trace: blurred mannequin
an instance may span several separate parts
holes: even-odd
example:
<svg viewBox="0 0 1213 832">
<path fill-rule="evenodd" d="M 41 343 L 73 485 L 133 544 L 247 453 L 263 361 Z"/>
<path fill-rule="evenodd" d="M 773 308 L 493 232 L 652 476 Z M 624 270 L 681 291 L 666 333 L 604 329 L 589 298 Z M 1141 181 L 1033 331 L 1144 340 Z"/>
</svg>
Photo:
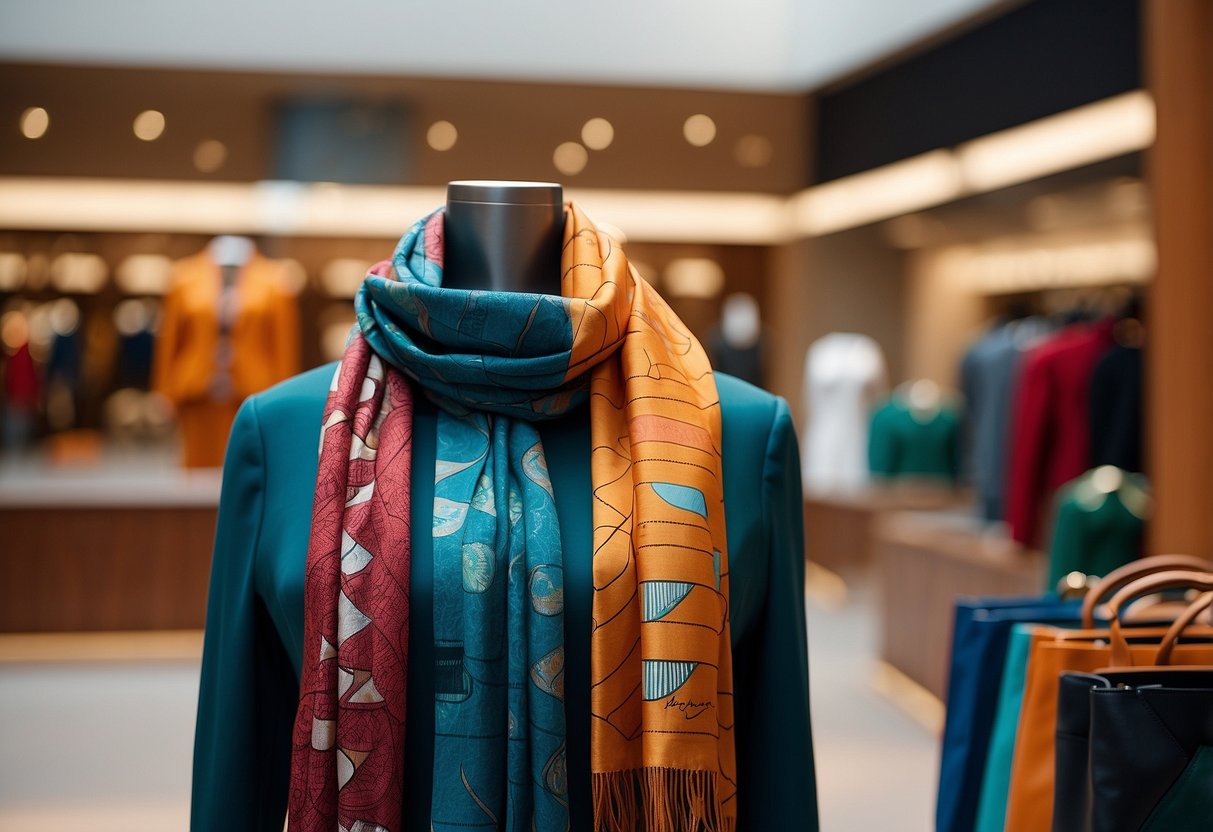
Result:
<svg viewBox="0 0 1213 832">
<path fill-rule="evenodd" d="M 177 262 L 163 308 L 163 317 L 155 349 L 152 386 L 174 406 L 183 437 L 185 467 L 219 467 L 222 463 L 227 437 L 238 406 L 244 398 L 290 376 L 299 369 L 298 315 L 294 297 L 286 290 L 282 266 L 260 255 L 249 238 L 220 236 L 203 251 Z"/>
<path fill-rule="evenodd" d="M 728 373 L 758 386 L 762 386 L 761 347 L 761 334 L 762 326 L 758 302 L 749 293 L 733 293 L 724 298 L 720 324 L 712 333 L 708 346 L 714 369 Z"/>
<path fill-rule="evenodd" d="M 887 387 L 885 365 L 879 346 L 869 336 L 853 333 L 831 333 L 810 345 L 806 359 L 804 384 L 806 416 L 802 454 L 803 481 L 806 492 L 841 492 L 857 490 L 868 482 L 868 431 L 872 408 L 885 394 Z"/>
<path fill-rule="evenodd" d="M 1057 496 L 1057 511 L 1049 553 L 1049 567 L 1045 588 L 1055 587 L 1059 580 L 1072 572 L 1101 576 L 1141 556 L 1144 526 L 1150 512 L 1151 498 L 1147 481 L 1139 474 L 1128 473 L 1112 465 L 1104 465 L 1091 470 L 1062 487 Z"/>
<path fill-rule="evenodd" d="M 882 478 L 924 480 L 953 484 L 958 477 L 960 465 L 960 410 L 933 380 L 920 379 L 899 385 L 886 403 L 875 411 L 872 417 L 869 440 L 869 461 L 872 475 Z"/>
<path fill-rule="evenodd" d="M 30 331 L 28 319 L 23 312 L 13 312 L 0 319 L 0 354 L 4 359 L 1 367 L 3 374 L 3 429 L 0 433 L 1 447 L 7 451 L 24 451 L 34 439 L 38 405 L 41 397 L 42 383 L 29 349 Z"/>
</svg>

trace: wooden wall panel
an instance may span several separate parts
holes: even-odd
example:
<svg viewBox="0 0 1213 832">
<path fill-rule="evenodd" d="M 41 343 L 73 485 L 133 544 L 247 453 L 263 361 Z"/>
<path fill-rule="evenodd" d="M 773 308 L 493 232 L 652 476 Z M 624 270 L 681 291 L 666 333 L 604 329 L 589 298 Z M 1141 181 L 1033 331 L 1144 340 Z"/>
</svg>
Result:
<svg viewBox="0 0 1213 832">
<path fill-rule="evenodd" d="M 185 629 L 203 627 L 216 513 L 214 508 L 25 508 L 0 510 L 0 632 Z"/>
<path fill-rule="evenodd" d="M 1148 547 L 1152 553 L 1183 552 L 1213 557 L 1213 4 L 1206 0 L 1145 0 L 1147 77 L 1157 108 L 1157 137 L 1148 161 L 1155 206 L 1158 270 L 1148 298 L 1147 416 L 1148 466 L 1157 498 Z"/>
</svg>

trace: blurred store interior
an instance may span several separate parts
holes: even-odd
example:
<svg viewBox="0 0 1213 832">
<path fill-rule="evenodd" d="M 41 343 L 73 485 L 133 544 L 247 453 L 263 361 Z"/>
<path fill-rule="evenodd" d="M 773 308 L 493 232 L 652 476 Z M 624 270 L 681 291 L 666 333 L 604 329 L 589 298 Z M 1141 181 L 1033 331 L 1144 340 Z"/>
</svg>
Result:
<svg viewBox="0 0 1213 832">
<path fill-rule="evenodd" d="M 823 829 L 932 828 L 953 596 L 1039 592 L 1058 572 L 1059 487 L 1101 464 L 1123 476 L 1101 494 L 1131 487 L 1129 549 L 1213 555 L 1213 392 L 1213 282 L 1213 12 L 1200 0 L 876 0 L 586 7 L 537 4 L 215 3 L 199 5 L 54 0 L 0 7 L 0 336 L 3 340 L 0 479 L 0 722 L 14 752 L 0 766 L 0 829 L 182 829 L 187 823 L 193 714 L 222 449 L 241 398 L 341 355 L 361 279 L 412 222 L 443 202 L 446 182 L 462 178 L 555 181 L 624 243 L 630 259 L 709 349 L 717 366 L 787 399 L 803 453 L 811 687 Z M 1051 460 L 1066 435 L 1022 430 L 1009 375 L 980 352 L 1002 337 L 1022 350 L 1070 324 L 1106 321 L 1121 361 L 1106 370 L 1108 427 L 1092 412 L 1093 453 L 1061 480 Z M 198 309 L 187 275 L 207 260 L 230 268 L 216 308 L 231 356 L 217 377 L 184 381 Z M 1009 471 L 1006 442 L 1030 444 L 1040 470 Z M 880 802 L 855 788 L 858 771 L 886 783 Z M 235 276 L 256 261 L 263 286 Z M 1012 432 L 988 448 L 976 432 Z"/>
</svg>

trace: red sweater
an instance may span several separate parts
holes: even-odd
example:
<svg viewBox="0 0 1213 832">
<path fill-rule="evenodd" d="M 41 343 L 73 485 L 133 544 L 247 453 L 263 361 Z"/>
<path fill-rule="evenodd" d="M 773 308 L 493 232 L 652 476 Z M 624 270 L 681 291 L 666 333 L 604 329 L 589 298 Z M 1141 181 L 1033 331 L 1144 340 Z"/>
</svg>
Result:
<svg viewBox="0 0 1213 832">
<path fill-rule="evenodd" d="M 1043 536 L 1039 524 L 1042 510 L 1058 487 L 1089 469 L 1089 389 L 1095 365 L 1111 346 L 1113 321 L 1109 319 L 1093 325 L 1077 325 L 1066 328 L 1053 338 L 1029 352 L 1024 361 L 1016 389 L 1009 454 L 1006 514 L 1012 538 L 1026 545 L 1036 544 Z"/>
</svg>

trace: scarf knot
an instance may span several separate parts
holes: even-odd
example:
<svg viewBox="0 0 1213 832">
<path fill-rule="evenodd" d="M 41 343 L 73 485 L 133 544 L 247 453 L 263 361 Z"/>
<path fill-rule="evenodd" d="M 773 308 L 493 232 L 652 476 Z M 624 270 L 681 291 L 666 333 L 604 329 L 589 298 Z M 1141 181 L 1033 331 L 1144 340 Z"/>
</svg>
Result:
<svg viewBox="0 0 1213 832">
<path fill-rule="evenodd" d="M 610 338 L 600 338 L 587 356 L 585 335 L 569 323 L 592 314 L 600 328 L 608 315 L 618 322 L 627 319 L 635 293 L 632 273 L 624 268 L 615 278 L 620 282 L 605 284 L 590 298 L 562 296 L 442 288 L 443 235 L 444 209 L 439 209 L 414 225 L 397 246 L 391 259 L 374 265 L 355 297 L 358 330 L 379 356 L 413 380 L 444 408 L 458 412 L 464 409 L 489 412 L 531 421 L 557 417 L 582 404 L 588 398 L 591 369 L 614 354 L 623 341 L 624 328 L 613 326 Z"/>
</svg>

